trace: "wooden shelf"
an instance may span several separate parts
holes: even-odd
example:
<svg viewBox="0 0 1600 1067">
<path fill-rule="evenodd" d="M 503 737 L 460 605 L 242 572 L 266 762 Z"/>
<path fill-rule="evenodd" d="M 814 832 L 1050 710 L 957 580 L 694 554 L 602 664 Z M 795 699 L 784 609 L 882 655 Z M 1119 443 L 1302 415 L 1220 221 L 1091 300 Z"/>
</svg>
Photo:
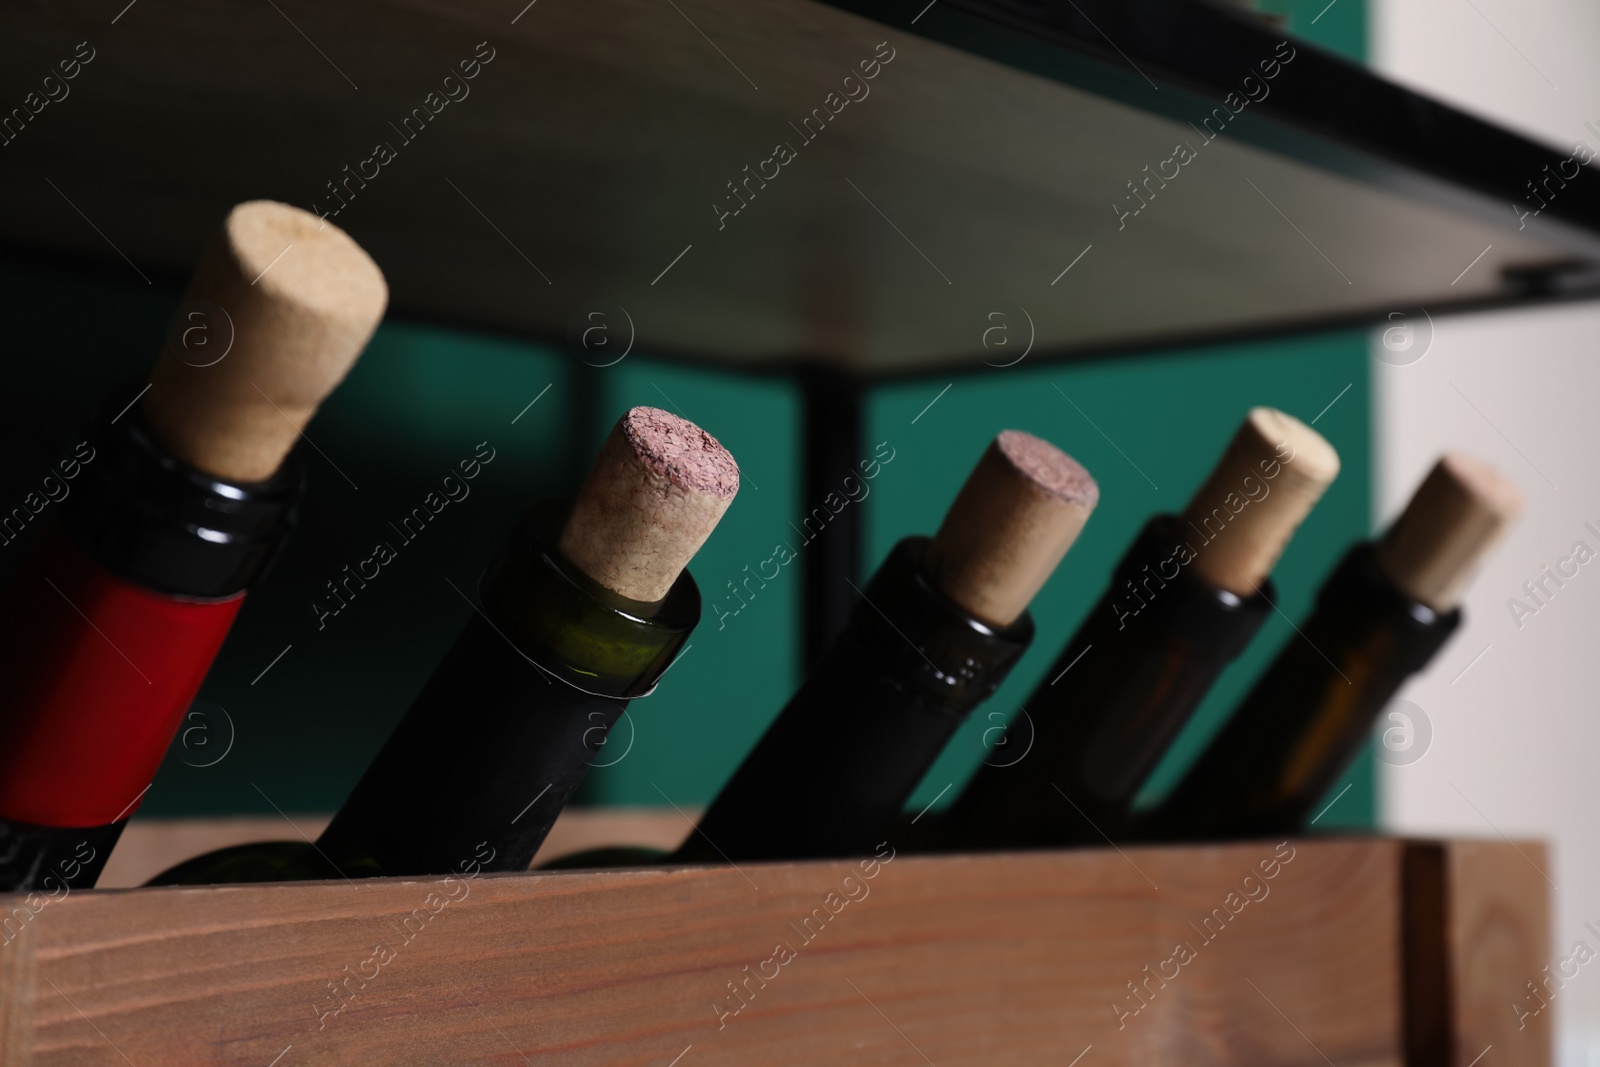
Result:
<svg viewBox="0 0 1600 1067">
<path fill-rule="evenodd" d="M 395 309 L 560 341 L 588 309 L 625 307 L 636 347 L 751 369 L 822 359 L 870 376 L 989 367 L 1012 359 L 1031 338 L 1034 361 L 1129 347 L 1366 321 L 1420 305 L 1434 315 L 1452 308 L 1594 293 L 1600 254 L 1600 184 L 1589 167 L 1559 190 L 1542 214 L 1519 221 L 1512 207 L 1562 154 L 1404 90 L 1300 42 L 1277 50 L 1280 34 L 1218 6 L 1186 0 L 1082 0 L 1073 4 L 943 0 L 914 19 L 919 4 L 622 0 L 604 5 L 371 0 L 327 7 L 190 0 L 132 7 L 110 0 L 72 11 L 35 0 L 5 16 L 0 87 L 18 102 L 86 38 L 96 58 L 6 146 L 0 181 L 0 239 L 19 249 L 101 261 L 128 277 L 185 274 L 207 233 L 232 202 L 261 196 L 332 208 L 326 187 L 386 143 L 396 151 L 335 219 L 370 249 L 393 283 Z M 409 143 L 395 128 L 484 40 L 494 57 Z M 1193 130 L 1265 60 L 1295 55 L 1212 143 Z M 1112 204 L 1184 142 L 1197 153 L 1138 215 L 1120 222 Z M 720 221 L 711 205 L 785 141 L 796 154 L 738 215 Z M 796 127 L 879 51 L 894 58 L 809 142 Z M 991 310 L 1007 312 L 1013 346 L 985 351 L 980 343 Z"/>
<path fill-rule="evenodd" d="M 185 1 L 72 9 L 29 0 L 4 18 L 0 89 L 19 102 L 87 40 L 95 58 L 2 149 L 0 239 L 13 252 L 103 265 L 138 283 L 180 279 L 229 205 L 258 196 L 331 209 L 327 187 L 386 144 L 394 153 L 334 217 L 372 252 L 393 284 L 395 310 L 565 343 L 591 310 L 625 309 L 633 347 L 753 371 L 827 362 L 865 379 L 997 367 L 1026 344 L 1032 361 L 1547 299 L 1600 293 L 1600 184 L 1586 167 L 1534 218 L 1514 210 L 1559 154 L 1295 42 L 1270 91 L 1203 145 L 1193 128 L 1275 55 L 1280 34 L 1193 0 L 944 0 L 930 7 L 806 0 L 617 0 L 609 5 L 370 0 L 331 6 Z M 1284 863 L 1272 843 L 930 858 L 901 855 L 873 870 L 843 862 L 487 876 L 453 884 L 411 880 L 76 892 L 35 912 L 19 898 L 0 898 L 0 1062 L 31 1067 L 124 1063 L 328 1063 L 1035 1064 L 1180 1063 L 1468 1064 L 1492 1043 L 1496 1065 L 1550 1062 L 1550 1013 L 1518 1026 L 1511 1011 L 1547 960 L 1548 906 L 1535 843 L 1297 840 Z M 135 827 L 112 880 L 134 883 L 178 857 L 277 827 Z M 608 840 L 671 843 L 682 821 L 596 828 L 574 812 L 551 839 L 550 853 Z M 784 142 L 795 155 L 737 214 L 719 219 L 712 205 Z M 411 140 L 395 128 L 476 54 L 494 57 Z M 1195 153 L 1135 217 L 1112 208 L 1181 141 Z M 874 58 L 878 73 L 813 141 L 796 127 Z M 737 1013 L 731 991 L 781 943 L 794 953 Z M 1275 861 L 1268 895 L 1231 913 L 1248 876 Z M 993 311 L 1004 311 L 1015 348 L 983 350 Z M 1194 954 L 1171 979 L 1150 978 L 1182 941 Z M 812 390 L 818 411 L 860 382 Z M 1213 939 L 1199 925 L 1220 908 L 1230 917 Z"/>
<path fill-rule="evenodd" d="M 1546 961 L 1549 926 L 1538 844 L 1323 839 L 1206 846 L 924 858 L 882 851 L 885 860 L 488 876 L 451 882 L 401 879 L 187 889 L 98 890 L 74 893 L 21 923 L 0 953 L 0 1061 L 20 1067 L 132 1064 L 751 1064 L 1069 1064 L 1092 1045 L 1092 1064 L 1446 1064 L 1463 1067 L 1491 1043 L 1497 1065 L 1550 1063 L 1550 1013 L 1530 1017 L 1522 1030 L 1510 1010 Z"/>
</svg>

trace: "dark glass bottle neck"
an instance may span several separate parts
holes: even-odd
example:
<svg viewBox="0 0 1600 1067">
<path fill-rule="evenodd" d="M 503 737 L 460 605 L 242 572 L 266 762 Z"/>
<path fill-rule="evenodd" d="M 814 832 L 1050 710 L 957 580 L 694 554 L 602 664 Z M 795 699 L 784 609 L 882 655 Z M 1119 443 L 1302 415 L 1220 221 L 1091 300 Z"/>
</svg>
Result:
<svg viewBox="0 0 1600 1067">
<path fill-rule="evenodd" d="M 914 536 L 899 543 L 863 590 L 846 627 L 714 801 L 695 832 L 674 857 L 683 863 L 846 856 L 870 851 L 880 840 L 970 710 L 995 691 L 1032 639 L 1035 625 L 1026 613 L 1005 629 L 993 627 L 963 611 L 933 586 L 920 565 L 928 539 Z"/>
<path fill-rule="evenodd" d="M 62 525 L 68 536 L 93 559 L 117 577 L 159 592 L 198 598 L 224 598 L 249 588 L 268 569 L 292 525 L 303 481 L 303 465 L 296 448 L 271 478 L 257 483 L 234 482 L 205 473 L 174 457 L 148 430 L 136 401 L 143 387 L 132 381 L 111 390 L 93 421 L 88 441 L 93 453 L 77 459 L 84 472 L 62 504 Z"/>
<path fill-rule="evenodd" d="M 1259 631 L 1277 593 L 1267 578 L 1253 596 L 1242 597 L 1201 580 L 1189 564 L 1203 550 L 1176 515 L 1157 515 L 1147 522 L 1118 563 L 1108 589 L 1095 604 L 1008 728 L 1007 743 L 978 769 L 939 827 L 925 832 L 945 847 L 1026 846 L 1104 841 L 1103 835 L 1119 836 L 1130 819 L 1134 796 L 1221 672 Z"/>
<path fill-rule="evenodd" d="M 597 582 L 564 558 L 555 547 L 571 509 L 571 500 L 544 500 L 529 507 L 521 517 L 507 549 L 480 581 L 480 596 L 486 616 L 524 657 L 587 694 L 628 700 L 649 694 L 700 619 L 701 603 L 698 588 L 686 569 L 661 601 L 652 604 L 623 597 Z"/>
<path fill-rule="evenodd" d="M 59 501 L 58 524 L 47 528 L 3 600 L 8 619 L 0 652 L 0 773 L 8 819 L 0 821 L 0 890 L 92 886 L 127 816 L 147 784 L 236 613 L 241 593 L 262 576 L 288 532 L 302 480 L 299 462 L 293 456 L 267 481 L 246 484 L 213 477 L 180 461 L 152 436 L 136 403 L 146 387 L 135 380 L 111 390 L 92 421 L 85 443 L 59 465 L 65 492 Z"/>
<path fill-rule="evenodd" d="M 930 538 L 915 535 L 899 542 L 864 589 L 862 601 L 855 606 L 847 629 L 836 644 L 849 643 L 857 654 L 882 662 L 882 673 L 921 696 L 962 715 L 993 693 L 1032 641 L 1035 627 L 1031 615 L 1025 612 L 1008 627 L 996 627 L 968 613 L 935 588 L 921 565 Z"/>
<path fill-rule="evenodd" d="M 1364 743 L 1378 714 L 1408 677 L 1423 669 L 1460 625 L 1461 609 L 1440 613 L 1402 593 L 1378 565 L 1374 545 L 1365 541 L 1350 550 L 1320 588 L 1314 611 L 1289 638 L 1261 678 L 1171 793 L 1148 818 L 1143 836 L 1170 839 L 1243 836 L 1296 831 Z"/>
<path fill-rule="evenodd" d="M 1337 618 L 1347 634 L 1354 635 L 1382 628 L 1393 632 L 1394 643 L 1387 669 L 1407 676 L 1422 669 L 1461 624 L 1462 612 L 1459 607 L 1440 613 L 1402 592 L 1378 564 L 1375 543 L 1363 541 L 1348 552 L 1319 590 L 1316 615 Z"/>
<path fill-rule="evenodd" d="M 1180 516 L 1160 513 L 1149 520 L 1117 564 L 1109 591 L 1096 613 L 1112 617 L 1117 632 L 1149 626 L 1194 642 L 1207 657 L 1225 662 L 1236 658 L 1256 633 L 1276 600 L 1276 588 L 1270 576 L 1263 579 L 1255 593 L 1245 597 L 1202 580 L 1187 562 L 1205 550 L 1203 542 L 1199 546 Z"/>
<path fill-rule="evenodd" d="M 517 526 L 511 544 L 481 582 L 482 611 L 475 613 L 318 842 L 337 870 L 349 874 L 419 875 L 457 873 L 467 861 L 492 871 L 526 870 L 555 820 L 603 749 L 609 730 L 631 699 L 649 694 L 699 621 L 700 599 L 694 580 L 684 571 L 662 602 L 646 604 L 622 598 L 592 581 L 555 549 L 570 504 L 550 500 L 531 507 Z"/>
</svg>

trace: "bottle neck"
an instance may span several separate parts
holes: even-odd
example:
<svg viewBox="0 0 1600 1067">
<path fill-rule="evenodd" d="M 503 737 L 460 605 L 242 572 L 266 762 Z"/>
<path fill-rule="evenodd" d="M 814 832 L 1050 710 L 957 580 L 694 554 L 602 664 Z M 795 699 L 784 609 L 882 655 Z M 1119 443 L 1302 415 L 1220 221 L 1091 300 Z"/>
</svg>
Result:
<svg viewBox="0 0 1600 1067">
<path fill-rule="evenodd" d="M 175 458 L 149 434 L 137 408 L 138 384 L 114 389 L 101 408 L 84 444 L 59 465 L 60 503 L 0 604 L 0 799 L 1 870 L 24 866 L 51 831 L 63 832 L 64 859 L 88 864 L 76 851 L 77 838 L 96 835 L 89 850 L 107 851 L 122 823 L 138 805 L 238 611 L 246 588 L 263 574 L 289 528 L 302 477 L 296 461 L 262 484 L 231 483 L 200 472 Z"/>
<path fill-rule="evenodd" d="M 1036 628 L 1027 611 L 1006 628 L 991 625 L 964 610 L 933 586 L 921 563 L 930 538 L 914 535 L 899 542 L 862 591 L 862 599 L 853 610 L 846 633 L 858 657 L 882 663 L 881 673 L 892 676 L 919 696 L 963 716 L 998 688 L 1031 642 Z"/>
<path fill-rule="evenodd" d="M 1026 612 L 1009 627 L 996 628 L 962 610 L 934 587 L 920 565 L 928 537 L 902 539 L 866 586 L 845 628 L 716 798 L 675 858 L 686 863 L 846 856 L 872 851 L 967 715 L 997 688 L 1033 638 L 1034 624 Z"/>
<path fill-rule="evenodd" d="M 1227 663 L 1238 656 L 1256 633 L 1278 597 L 1271 577 L 1263 578 L 1254 594 L 1242 596 L 1204 581 L 1190 565 L 1207 546 L 1178 515 L 1159 514 L 1147 522 L 1116 567 L 1106 598 L 1096 610 L 1096 629 L 1104 629 L 1108 616 L 1115 632 L 1146 628 L 1181 637 L 1206 658 Z"/>
<path fill-rule="evenodd" d="M 1374 720 L 1406 679 L 1426 666 L 1462 622 L 1460 608 L 1442 614 L 1405 595 L 1379 567 L 1372 542 L 1364 542 L 1351 549 L 1321 586 L 1314 611 L 1302 622 L 1223 727 L 1150 819 L 1153 837 L 1226 837 L 1296 831 L 1369 737 Z"/>
<path fill-rule="evenodd" d="M 1203 581 L 1189 566 L 1205 546 L 1174 514 L 1150 518 L 1119 561 L 1109 585 L 1008 727 L 1005 741 L 988 756 L 953 805 L 942 832 L 953 844 L 1019 846 L 1100 841 L 1102 832 L 1117 836 L 1130 818 L 1134 798 L 1176 735 L 1226 666 L 1245 648 L 1272 610 L 1275 589 L 1268 578 L 1254 596 L 1242 597 Z"/>
<path fill-rule="evenodd" d="M 1387 644 L 1385 674 L 1408 676 L 1423 669 L 1459 626 L 1463 616 L 1460 607 L 1441 613 L 1405 593 L 1390 579 L 1379 564 L 1374 542 L 1362 542 L 1350 550 L 1320 589 L 1314 619 L 1320 629 L 1325 625 L 1346 635 L 1346 639 L 1381 629 L 1393 635 L 1391 644 Z"/>
<path fill-rule="evenodd" d="M 1307 645 L 1317 648 L 1322 663 L 1303 662 L 1296 668 L 1274 664 L 1257 692 L 1252 692 L 1240 714 L 1264 717 L 1268 702 L 1276 709 L 1301 709 L 1286 716 L 1282 745 L 1263 764 L 1273 775 L 1273 786 L 1262 794 L 1281 806 L 1285 822 L 1298 823 L 1330 787 L 1369 736 L 1373 722 L 1408 678 L 1425 667 L 1460 625 L 1461 608 L 1441 613 L 1402 592 L 1381 568 L 1373 543 L 1362 543 L 1350 551 L 1322 588 L 1316 610 L 1303 628 Z"/>
<path fill-rule="evenodd" d="M 692 577 L 685 571 L 662 601 L 651 605 L 624 599 L 593 582 L 554 549 L 569 506 L 556 501 L 537 504 L 526 513 L 506 550 L 480 583 L 482 610 L 475 613 L 318 842 L 326 854 L 346 874 L 420 875 L 458 873 L 466 862 L 488 871 L 525 870 L 591 765 L 612 760 L 607 735 L 630 699 L 649 695 L 698 622 L 701 601 Z"/>
<path fill-rule="evenodd" d="M 174 457 L 148 430 L 136 401 L 141 389 L 136 381 L 113 388 L 98 412 L 87 441 L 87 453 L 75 457 L 83 472 L 60 507 L 63 530 L 88 556 L 114 576 L 152 591 L 186 597 L 223 599 L 243 591 L 258 581 L 274 560 L 292 526 L 304 479 L 303 462 L 297 448 L 270 479 L 252 484 L 212 476 Z"/>
<path fill-rule="evenodd" d="M 572 501 L 554 499 L 538 502 L 527 509 L 513 532 L 510 544 L 481 580 L 479 590 L 485 616 L 525 658 L 586 694 L 619 699 L 632 699 L 649 695 L 698 622 L 701 611 L 700 591 L 686 570 L 660 602 L 648 603 L 624 597 L 595 581 L 556 550 Z"/>
</svg>

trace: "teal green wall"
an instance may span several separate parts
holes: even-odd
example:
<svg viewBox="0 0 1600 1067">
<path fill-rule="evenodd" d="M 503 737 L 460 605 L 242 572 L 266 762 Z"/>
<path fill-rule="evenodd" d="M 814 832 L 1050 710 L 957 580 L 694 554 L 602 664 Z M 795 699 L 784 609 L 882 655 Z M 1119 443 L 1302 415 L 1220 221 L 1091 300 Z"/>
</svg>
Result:
<svg viewBox="0 0 1600 1067">
<path fill-rule="evenodd" d="M 1368 53 L 1366 0 L 1257 0 L 1257 5 L 1262 11 L 1285 19 L 1288 31 L 1292 34 L 1358 62 L 1364 61 Z"/>
</svg>

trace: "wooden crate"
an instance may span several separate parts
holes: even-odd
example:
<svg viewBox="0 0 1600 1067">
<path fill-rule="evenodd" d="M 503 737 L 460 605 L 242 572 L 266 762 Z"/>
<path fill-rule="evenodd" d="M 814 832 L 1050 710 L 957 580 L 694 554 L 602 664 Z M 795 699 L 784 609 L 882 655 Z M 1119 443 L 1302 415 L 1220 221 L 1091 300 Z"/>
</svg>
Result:
<svg viewBox="0 0 1600 1067">
<path fill-rule="evenodd" d="M 1551 1062 L 1550 1012 L 1518 1023 L 1511 1009 L 1547 961 L 1548 919 L 1541 845 L 1344 838 L 1201 846 L 922 858 L 891 852 L 871 861 L 483 876 L 468 880 L 382 880 L 190 889 L 111 889 L 75 893 L 32 914 L 0 950 L 0 1063 L 30 1067 L 78 1065 L 529 1064 L 830 1064 L 983 1065 L 1318 1064 L 1469 1066 L 1492 1044 L 1494 1067 Z M 684 832 L 681 819 L 630 836 L 667 843 Z M 594 839 L 574 812 L 566 841 Z"/>
</svg>

